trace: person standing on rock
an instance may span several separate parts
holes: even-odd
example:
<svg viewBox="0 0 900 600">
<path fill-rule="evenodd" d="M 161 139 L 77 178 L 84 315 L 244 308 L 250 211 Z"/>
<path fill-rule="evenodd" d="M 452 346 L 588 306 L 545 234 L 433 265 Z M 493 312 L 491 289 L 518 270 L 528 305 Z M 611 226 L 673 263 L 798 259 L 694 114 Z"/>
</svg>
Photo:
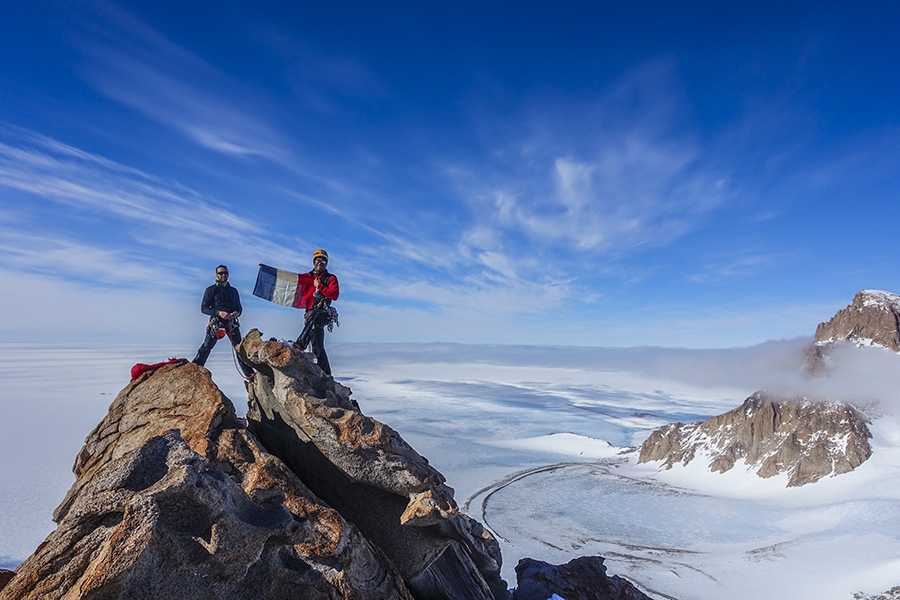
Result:
<svg viewBox="0 0 900 600">
<path fill-rule="evenodd" d="M 221 337 L 228 336 L 233 346 L 237 346 L 242 338 L 238 318 L 242 312 L 242 307 L 238 290 L 228 283 L 229 271 L 225 265 L 219 265 L 215 271 L 216 282 L 205 289 L 201 303 L 201 312 L 210 317 L 204 340 L 192 362 L 200 366 L 204 366 L 212 349 Z M 247 365 L 238 357 L 237 362 L 246 380 L 251 379 L 255 373 L 251 367 Z"/>
<path fill-rule="evenodd" d="M 331 369 L 324 346 L 325 326 L 331 331 L 333 323 L 337 322 L 337 312 L 330 304 L 339 298 L 339 286 L 337 277 L 327 271 L 328 255 L 324 249 L 318 249 L 313 254 L 313 271 L 298 275 L 301 297 L 301 307 L 305 308 L 304 321 L 304 328 L 294 344 L 295 348 L 304 351 L 310 343 L 318 365 L 327 375 L 331 375 Z"/>
</svg>

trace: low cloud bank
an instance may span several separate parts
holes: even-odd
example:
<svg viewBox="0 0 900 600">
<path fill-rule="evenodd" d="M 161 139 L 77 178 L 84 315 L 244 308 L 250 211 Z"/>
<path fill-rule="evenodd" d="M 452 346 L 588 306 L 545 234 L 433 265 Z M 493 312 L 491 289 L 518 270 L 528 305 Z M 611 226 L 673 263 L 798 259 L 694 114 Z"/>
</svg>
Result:
<svg viewBox="0 0 900 600">
<path fill-rule="evenodd" d="M 882 414 L 900 414 L 900 355 L 880 347 L 858 348 L 849 344 L 839 344 L 830 349 L 824 371 L 812 376 L 805 368 L 805 354 L 812 341 L 809 337 L 769 342 L 746 348 L 698 350 L 646 347 L 616 348 L 442 344 L 386 344 L 383 351 L 377 352 L 378 344 L 343 344 L 338 351 L 349 359 L 363 360 L 373 367 L 380 364 L 401 363 L 407 365 L 433 363 L 456 364 L 475 363 L 516 367 L 533 367 L 571 369 L 601 372 L 630 372 L 649 378 L 676 381 L 706 388 L 726 387 L 741 390 L 748 396 L 759 389 L 779 396 L 851 402 L 865 409 L 874 416 Z"/>
<path fill-rule="evenodd" d="M 882 347 L 857 347 L 851 344 L 838 344 L 829 349 L 823 371 L 813 376 L 805 367 L 805 354 L 811 342 L 808 338 L 766 343 L 744 349 L 697 351 L 662 350 L 654 361 L 639 369 L 643 372 L 666 376 L 700 385 L 729 385 L 747 389 L 748 393 L 758 390 L 766 390 L 774 395 L 851 402 L 861 407 L 882 411 L 887 414 L 900 414 L 900 355 Z"/>
<path fill-rule="evenodd" d="M 877 347 L 858 348 L 848 344 L 834 346 L 828 356 L 826 371 L 821 376 L 798 382 L 798 390 L 809 390 L 808 396 L 819 398 L 832 398 L 856 403 L 864 408 L 870 407 L 874 411 L 873 416 L 879 411 L 886 415 L 900 415 L 900 355 L 888 349 Z"/>
</svg>

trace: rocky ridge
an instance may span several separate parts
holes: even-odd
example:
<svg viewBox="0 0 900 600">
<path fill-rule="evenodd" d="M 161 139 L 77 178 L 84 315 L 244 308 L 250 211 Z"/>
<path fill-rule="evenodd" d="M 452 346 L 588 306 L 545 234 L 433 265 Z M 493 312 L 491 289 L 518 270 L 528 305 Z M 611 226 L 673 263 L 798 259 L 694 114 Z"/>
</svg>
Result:
<svg viewBox="0 0 900 600">
<path fill-rule="evenodd" d="M 642 444 L 639 457 L 641 463 L 659 461 L 667 468 L 679 463 L 686 465 L 694 460 L 708 461 L 710 471 L 724 473 L 741 461 L 763 478 L 769 478 L 787 472 L 789 488 L 815 482 L 824 477 L 850 472 L 871 456 L 871 448 L 868 441 L 871 437 L 865 416 L 853 407 L 848 405 L 795 398 L 781 400 L 758 391 L 747 399 L 740 407 L 701 422 L 688 424 L 674 423 L 655 430 Z"/>
</svg>

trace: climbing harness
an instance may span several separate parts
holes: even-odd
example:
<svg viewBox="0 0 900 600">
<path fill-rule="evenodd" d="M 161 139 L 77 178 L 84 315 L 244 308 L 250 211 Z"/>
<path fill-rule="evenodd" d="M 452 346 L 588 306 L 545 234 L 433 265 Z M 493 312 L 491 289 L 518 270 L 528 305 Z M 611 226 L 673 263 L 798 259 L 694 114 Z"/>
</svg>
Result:
<svg viewBox="0 0 900 600">
<path fill-rule="evenodd" d="M 225 322 L 217 316 L 212 316 L 208 325 L 208 330 L 215 328 L 215 339 L 220 340 L 230 334 L 233 326 L 238 323 L 237 318 L 233 321 Z M 233 363 L 240 376 L 246 381 L 250 381 L 256 372 L 249 376 L 245 375 L 241 367 L 240 360 L 236 353 L 236 347 L 231 343 L 231 339 L 229 335 L 229 345 L 232 350 Z"/>
</svg>

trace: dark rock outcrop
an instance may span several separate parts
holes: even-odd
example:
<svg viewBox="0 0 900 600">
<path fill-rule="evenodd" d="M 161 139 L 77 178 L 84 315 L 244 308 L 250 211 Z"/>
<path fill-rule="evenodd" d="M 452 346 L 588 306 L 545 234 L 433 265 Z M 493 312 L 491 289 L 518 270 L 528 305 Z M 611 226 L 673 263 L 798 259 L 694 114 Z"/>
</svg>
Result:
<svg viewBox="0 0 900 600">
<path fill-rule="evenodd" d="M 0 569 L 0 591 L 11 581 L 15 574 L 15 572 L 4 569 Z"/>
<path fill-rule="evenodd" d="M 853 406 L 831 401 L 802 398 L 779 398 L 764 392 L 755 392 L 741 407 L 701 422 L 689 424 L 674 423 L 655 430 L 641 446 L 639 462 L 662 461 L 666 468 L 700 459 L 709 461 L 710 471 L 727 472 L 739 461 L 743 461 L 765 479 L 781 473 L 789 473 L 788 486 L 798 486 L 817 481 L 823 477 L 851 472 L 872 455 L 867 418 Z M 806 368 L 814 376 L 826 367 L 829 352 L 836 344 L 851 343 L 860 346 L 880 346 L 900 353 L 900 296 L 884 291 L 863 290 L 856 294 L 851 304 L 828 321 L 818 325 L 813 342 L 806 351 Z"/>
<path fill-rule="evenodd" d="M 688 424 L 674 423 L 655 430 L 641 445 L 639 462 L 663 461 L 665 468 L 671 468 L 675 463 L 687 464 L 693 460 L 708 460 L 710 471 L 727 472 L 740 460 L 754 468 L 760 477 L 767 478 L 782 473 L 789 473 L 788 486 L 798 486 L 817 481 L 823 477 L 852 471 L 868 458 L 872 452 L 868 440 L 871 436 L 864 416 L 853 407 L 845 404 L 794 399 L 780 400 L 757 391 L 740 407 L 702 422 Z"/>
<path fill-rule="evenodd" d="M 628 581 L 617 576 L 607 576 L 603 557 L 594 556 L 577 558 L 564 565 L 556 566 L 540 561 L 528 558 L 520 560 L 516 567 L 518 585 L 511 600 L 546 600 L 554 594 L 566 600 L 651 600 Z"/>
<path fill-rule="evenodd" d="M 272 453 L 278 456 L 320 497 L 351 522 L 396 565 L 415 598 L 458 600 L 508 597 L 507 585 L 500 577 L 501 557 L 498 542 L 477 522 L 460 513 L 445 478 L 388 426 L 362 414 L 350 396 L 350 390 L 323 374 L 307 354 L 299 353 L 276 341 L 263 341 L 258 331 L 253 330 L 246 335 L 238 350 L 259 370 L 249 390 L 250 406 L 247 415 L 250 429 Z"/>
</svg>

